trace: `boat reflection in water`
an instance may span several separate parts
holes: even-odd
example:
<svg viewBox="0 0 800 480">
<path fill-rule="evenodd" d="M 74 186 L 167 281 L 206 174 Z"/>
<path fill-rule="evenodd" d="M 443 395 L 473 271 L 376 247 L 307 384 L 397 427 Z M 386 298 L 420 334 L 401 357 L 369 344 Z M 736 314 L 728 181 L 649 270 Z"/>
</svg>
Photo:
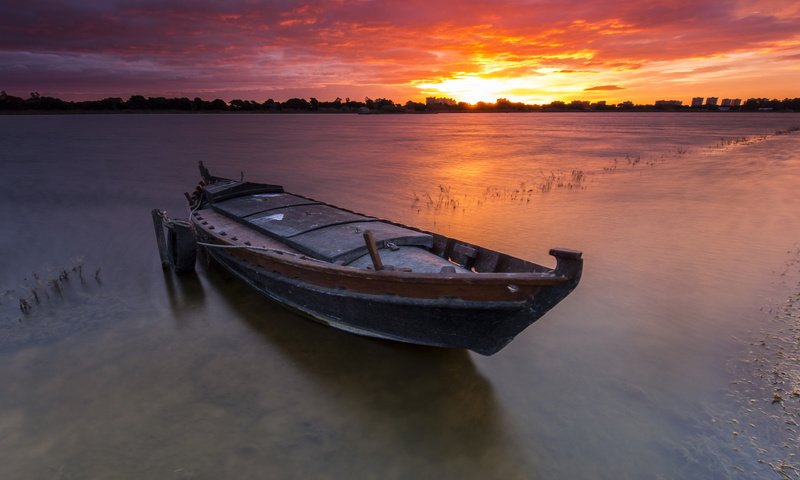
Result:
<svg viewBox="0 0 800 480">
<path fill-rule="evenodd" d="M 192 382 L 204 386 L 206 401 L 229 407 L 246 399 L 274 398 L 276 390 L 287 388 L 304 393 L 304 400 L 298 405 L 275 408 L 265 419 L 271 426 L 257 424 L 251 427 L 257 431 L 281 429 L 280 438 L 265 437 L 264 443 L 292 444 L 291 458 L 307 458 L 309 472 L 324 466 L 335 476 L 348 476 L 353 470 L 381 472 L 387 478 L 403 478 L 424 465 L 437 465 L 436 470 L 468 477 L 475 469 L 507 478 L 522 478 L 524 472 L 536 468 L 515 437 L 491 384 L 481 373 L 466 350 L 429 348 L 415 345 L 344 335 L 311 322 L 298 322 L 297 316 L 277 304 L 267 302 L 241 282 L 234 282 L 230 273 L 216 264 L 203 262 L 201 279 L 216 292 L 234 321 L 244 323 L 255 335 L 248 337 L 253 345 L 264 343 L 261 349 L 242 348 L 240 355 L 226 351 L 194 373 Z M 321 451 L 340 452 L 349 451 L 359 459 L 356 463 L 320 455 Z M 395 446 L 397 454 L 387 456 L 383 450 L 388 443 Z M 272 357 L 268 363 L 256 364 L 266 355 Z M 285 472 L 290 476 L 297 473 L 298 464 L 294 463 L 294 470 Z M 286 379 L 304 378 L 301 384 Z M 218 387 L 223 378 L 229 388 Z M 417 458 L 419 463 L 409 462 L 409 458 Z"/>
</svg>

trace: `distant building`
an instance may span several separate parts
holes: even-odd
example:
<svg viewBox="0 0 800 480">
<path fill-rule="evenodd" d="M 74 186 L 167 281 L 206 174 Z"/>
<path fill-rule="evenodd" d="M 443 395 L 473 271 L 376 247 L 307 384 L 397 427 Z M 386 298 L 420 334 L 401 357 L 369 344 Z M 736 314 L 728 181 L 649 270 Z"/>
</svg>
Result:
<svg viewBox="0 0 800 480">
<path fill-rule="evenodd" d="M 572 100 L 568 105 L 569 108 L 575 110 L 589 110 L 590 108 L 590 102 L 588 101 L 576 100 Z"/>
<path fill-rule="evenodd" d="M 693 97 L 691 103 L 691 107 L 695 108 L 702 107 L 704 99 L 704 97 Z"/>
<path fill-rule="evenodd" d="M 722 101 L 720 109 L 723 110 L 729 110 L 732 108 L 737 108 L 741 106 L 741 99 L 737 99 L 723 98 Z"/>
<path fill-rule="evenodd" d="M 453 98 L 433 97 L 426 97 L 426 105 L 429 106 L 445 105 L 446 106 L 456 106 L 456 102 Z"/>
<path fill-rule="evenodd" d="M 717 106 L 718 98 L 719 97 L 709 97 L 706 99 L 706 103 L 705 105 L 709 107 Z"/>
<path fill-rule="evenodd" d="M 655 102 L 655 106 L 664 108 L 669 107 L 673 108 L 682 106 L 682 101 L 680 100 L 658 100 Z"/>
</svg>

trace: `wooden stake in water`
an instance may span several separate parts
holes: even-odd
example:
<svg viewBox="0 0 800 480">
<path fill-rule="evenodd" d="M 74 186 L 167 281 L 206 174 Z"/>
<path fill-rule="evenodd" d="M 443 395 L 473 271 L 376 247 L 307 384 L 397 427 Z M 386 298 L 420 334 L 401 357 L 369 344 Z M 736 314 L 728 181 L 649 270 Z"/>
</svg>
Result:
<svg viewBox="0 0 800 480">
<path fill-rule="evenodd" d="M 152 215 L 160 258 L 161 260 L 162 268 L 169 268 L 169 260 L 167 255 L 165 235 L 164 236 L 163 214 L 159 209 L 152 210 Z"/>
</svg>

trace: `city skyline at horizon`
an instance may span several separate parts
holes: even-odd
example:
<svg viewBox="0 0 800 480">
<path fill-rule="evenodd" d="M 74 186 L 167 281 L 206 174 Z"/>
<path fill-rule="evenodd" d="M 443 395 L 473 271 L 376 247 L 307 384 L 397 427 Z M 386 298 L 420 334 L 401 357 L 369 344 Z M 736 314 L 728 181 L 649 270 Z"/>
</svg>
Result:
<svg viewBox="0 0 800 480">
<path fill-rule="evenodd" d="M 743 106 L 748 102 L 756 101 L 760 103 L 767 102 L 798 100 L 799 97 L 772 98 L 761 96 L 757 96 L 744 99 L 737 97 L 695 96 L 686 101 L 682 99 L 660 99 L 650 102 L 644 102 L 638 103 L 627 100 L 616 102 L 609 102 L 603 99 L 592 101 L 578 98 L 566 101 L 560 100 L 542 104 L 528 104 L 524 102 L 513 102 L 505 98 L 500 98 L 493 100 L 466 102 L 449 97 L 439 96 L 429 96 L 423 99 L 400 102 L 388 98 L 367 96 L 362 99 L 348 97 L 344 100 L 340 97 L 329 99 L 312 97 L 270 98 L 262 100 L 256 99 L 239 98 L 227 100 L 217 98 L 187 97 L 167 97 L 163 95 L 148 96 L 135 93 L 131 94 L 98 98 L 65 99 L 36 92 L 30 92 L 26 95 L 0 90 L 0 99 L 13 98 L 30 101 L 39 98 L 52 98 L 59 101 L 72 102 L 98 102 L 115 99 L 122 102 L 130 102 L 136 98 L 145 99 L 170 99 L 174 100 L 183 99 L 187 100 L 209 102 L 222 100 L 227 104 L 243 101 L 264 104 L 275 102 L 276 104 L 294 100 L 299 100 L 323 103 L 361 103 L 373 101 L 378 102 L 391 102 L 396 105 L 404 105 L 410 103 L 425 104 L 458 105 L 465 104 L 474 107 L 484 104 L 491 105 L 501 102 L 542 107 L 560 103 L 567 105 L 581 103 L 594 105 L 623 106 L 627 104 L 639 106 L 664 106 L 668 105 L 689 107 L 736 107 Z"/>
</svg>

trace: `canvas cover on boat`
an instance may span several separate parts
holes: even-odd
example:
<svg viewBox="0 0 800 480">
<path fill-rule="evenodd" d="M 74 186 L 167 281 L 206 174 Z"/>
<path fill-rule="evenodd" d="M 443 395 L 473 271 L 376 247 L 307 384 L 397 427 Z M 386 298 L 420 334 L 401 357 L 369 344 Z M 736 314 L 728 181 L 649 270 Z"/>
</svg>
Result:
<svg viewBox="0 0 800 480">
<path fill-rule="evenodd" d="M 431 248 L 433 241 L 432 235 L 389 223 L 376 218 L 363 215 L 302 197 L 286 193 L 262 193 L 233 198 L 212 203 L 212 208 L 221 213 L 283 242 L 307 255 L 325 261 L 347 263 L 366 254 L 367 249 L 363 236 L 364 231 L 371 230 L 379 247 L 390 241 L 396 245 L 419 246 Z"/>
</svg>

